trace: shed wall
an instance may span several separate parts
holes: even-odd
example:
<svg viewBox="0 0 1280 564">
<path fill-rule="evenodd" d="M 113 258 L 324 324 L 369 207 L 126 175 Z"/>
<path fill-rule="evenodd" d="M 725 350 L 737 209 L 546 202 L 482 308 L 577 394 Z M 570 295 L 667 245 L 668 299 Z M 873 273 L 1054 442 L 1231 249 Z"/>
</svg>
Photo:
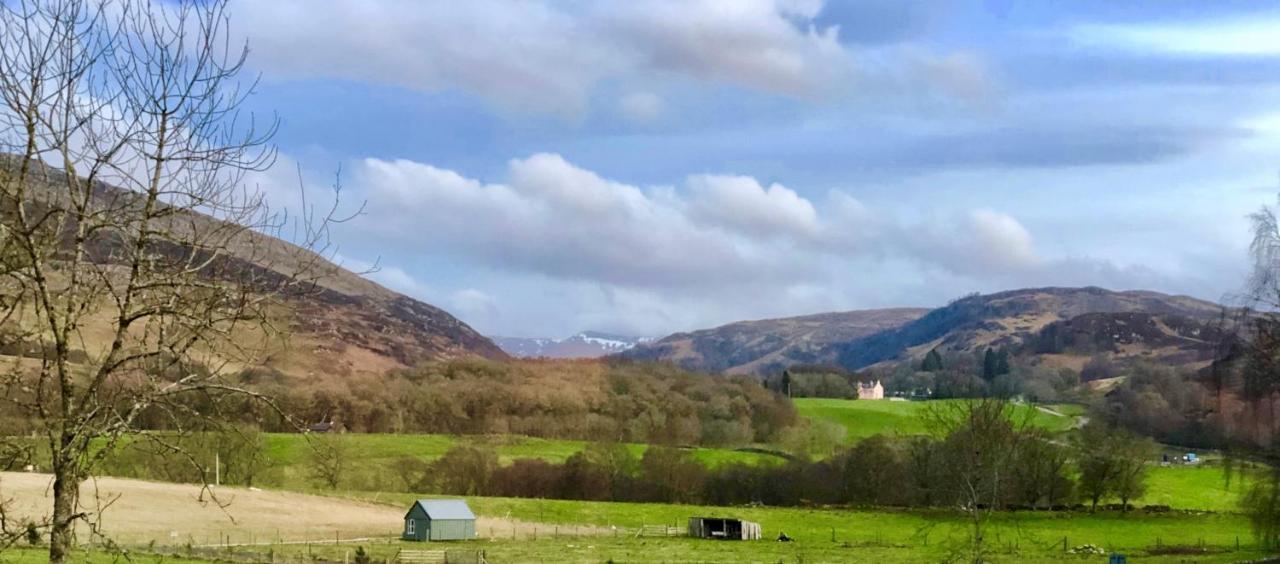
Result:
<svg viewBox="0 0 1280 564">
<path fill-rule="evenodd" d="M 441 540 L 465 540 L 475 538 L 474 520 L 433 520 L 431 523 L 429 539 L 434 541 Z"/>
</svg>

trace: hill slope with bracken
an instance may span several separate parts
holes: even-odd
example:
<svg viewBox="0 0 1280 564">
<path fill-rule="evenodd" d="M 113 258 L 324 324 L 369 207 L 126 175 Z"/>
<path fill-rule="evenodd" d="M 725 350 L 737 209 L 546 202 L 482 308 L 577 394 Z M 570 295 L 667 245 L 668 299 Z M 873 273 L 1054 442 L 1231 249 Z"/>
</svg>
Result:
<svg viewBox="0 0 1280 564">
<path fill-rule="evenodd" d="M 627 352 L 624 356 L 674 362 L 690 369 L 765 374 L 791 364 L 829 364 L 855 370 L 879 363 L 918 359 L 931 349 L 954 352 L 976 351 L 986 347 L 1002 347 L 1040 356 L 1052 363 L 1077 368 L 1094 355 L 1123 359 L 1142 358 L 1169 364 L 1196 365 L 1211 357 L 1222 307 L 1207 301 L 1146 291 L 1114 291 L 1093 287 L 1080 288 L 1038 288 L 968 296 L 936 309 L 875 310 L 731 324 L 720 328 L 673 335 Z"/>
<path fill-rule="evenodd" d="M 250 273 L 254 276 L 289 276 L 305 269 L 313 287 L 286 295 L 273 315 L 273 323 L 285 328 L 281 339 L 269 339 L 260 368 L 298 377 L 338 377 L 414 366 L 421 362 L 476 355 L 494 359 L 508 357 L 494 343 L 446 311 L 388 289 L 285 240 L 254 231 L 246 231 L 224 250 L 213 270 L 226 273 Z M 57 186 L 64 172 L 44 166 L 39 175 L 44 181 L 31 184 L 31 205 L 40 206 L 42 199 L 59 197 L 51 187 Z M 82 328 L 85 352 L 91 354 L 106 343 L 109 320 L 90 315 L 87 327 Z M 174 224 L 196 232 L 225 225 L 215 218 L 184 212 Z M 39 357 L 41 353 L 29 343 L 13 342 L 0 330 L 0 355 Z M 94 198 L 136 198 L 132 191 L 97 183 Z M 12 157 L 0 157 L 0 175 L 12 165 Z M 110 253 L 103 253 L 105 264 L 110 269 Z"/>
</svg>

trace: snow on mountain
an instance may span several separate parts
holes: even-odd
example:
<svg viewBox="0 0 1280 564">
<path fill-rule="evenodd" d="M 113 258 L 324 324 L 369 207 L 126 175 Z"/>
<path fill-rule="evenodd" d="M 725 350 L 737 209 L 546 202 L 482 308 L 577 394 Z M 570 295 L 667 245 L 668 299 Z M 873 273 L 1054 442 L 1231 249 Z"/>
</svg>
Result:
<svg viewBox="0 0 1280 564">
<path fill-rule="evenodd" d="M 544 338 L 492 337 L 493 341 L 504 351 L 513 356 L 528 358 L 595 358 L 628 350 L 639 344 L 650 342 L 653 337 L 632 337 L 592 331 L 585 331 L 562 339 Z"/>
</svg>

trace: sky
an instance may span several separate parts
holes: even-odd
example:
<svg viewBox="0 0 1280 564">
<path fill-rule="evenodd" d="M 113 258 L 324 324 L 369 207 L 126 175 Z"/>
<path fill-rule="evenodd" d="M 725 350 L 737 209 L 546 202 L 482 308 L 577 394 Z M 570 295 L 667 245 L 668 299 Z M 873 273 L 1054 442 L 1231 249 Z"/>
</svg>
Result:
<svg viewBox="0 0 1280 564">
<path fill-rule="evenodd" d="M 969 293 L 1054 285 L 1156 290 L 1218 300 L 1240 290 L 1248 269 L 1249 213 L 1275 200 L 1280 184 L 1280 20 L 1280 9 L 1261 3 L 1167 1 L 1158 3 L 899 0 L 671 0 L 601 1 L 233 0 L 231 30 L 250 45 L 248 67 L 262 77 L 248 109 L 281 118 L 279 163 L 251 182 L 286 206 L 302 180 L 313 202 L 340 178 L 342 207 L 363 212 L 333 230 L 337 261 L 386 286 L 446 309 L 487 335 L 559 337 L 586 329 L 652 337 L 740 320 L 890 306 L 936 306 Z"/>
</svg>

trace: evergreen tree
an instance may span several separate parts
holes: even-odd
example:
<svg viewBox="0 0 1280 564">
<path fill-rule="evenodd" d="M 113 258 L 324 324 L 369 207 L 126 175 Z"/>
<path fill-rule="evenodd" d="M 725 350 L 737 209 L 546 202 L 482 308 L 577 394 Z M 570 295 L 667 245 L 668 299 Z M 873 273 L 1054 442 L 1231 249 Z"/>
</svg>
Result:
<svg viewBox="0 0 1280 564">
<path fill-rule="evenodd" d="M 996 376 L 1007 374 L 1011 373 L 1010 358 L 1010 354 L 1007 349 L 1002 349 L 996 354 L 995 371 Z"/>
<path fill-rule="evenodd" d="M 787 398 L 791 397 L 791 385 L 792 379 L 790 374 L 788 370 L 784 370 L 782 377 L 781 385 L 782 389 L 780 390 Z"/>
<path fill-rule="evenodd" d="M 929 351 L 924 358 L 921 365 L 920 370 L 924 372 L 940 372 L 943 368 L 943 362 L 941 357 L 936 348 Z"/>
<path fill-rule="evenodd" d="M 998 362 L 996 352 L 990 348 L 987 348 L 984 354 L 982 375 L 983 379 L 989 382 L 997 375 L 997 366 Z"/>
</svg>

